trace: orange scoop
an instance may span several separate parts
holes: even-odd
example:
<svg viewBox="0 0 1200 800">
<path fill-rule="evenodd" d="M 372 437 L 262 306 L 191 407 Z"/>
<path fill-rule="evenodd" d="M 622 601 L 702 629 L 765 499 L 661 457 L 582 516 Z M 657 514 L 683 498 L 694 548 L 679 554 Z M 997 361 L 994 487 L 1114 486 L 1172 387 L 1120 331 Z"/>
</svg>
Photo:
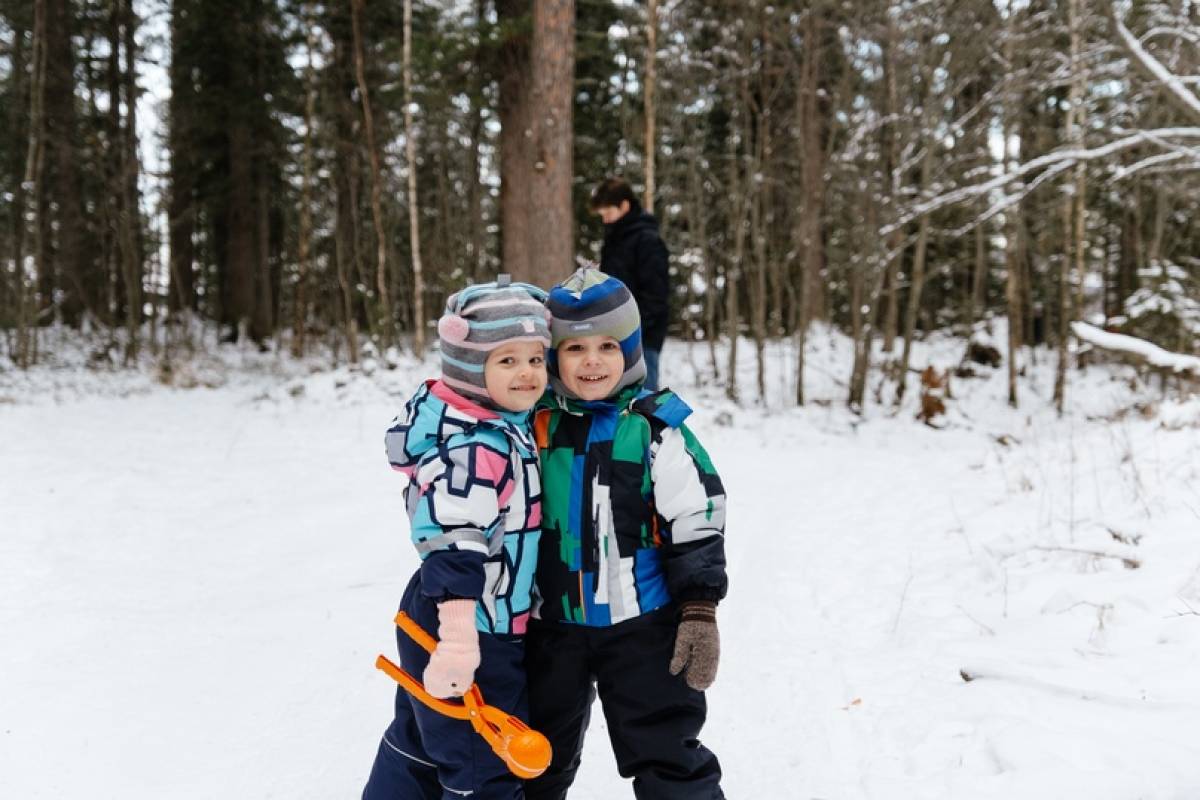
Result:
<svg viewBox="0 0 1200 800">
<path fill-rule="evenodd" d="M 416 678 L 381 654 L 376 661 L 376 667 L 390 676 L 415 698 L 432 709 L 451 718 L 467 720 L 506 764 L 512 773 L 523 779 L 533 778 L 543 773 L 550 763 L 552 749 L 547 739 L 540 733 L 531 729 L 516 717 L 485 703 L 477 684 L 472 684 L 460 703 L 433 697 Z M 438 642 L 402 611 L 395 616 L 395 623 L 421 647 L 432 654 Z"/>
</svg>

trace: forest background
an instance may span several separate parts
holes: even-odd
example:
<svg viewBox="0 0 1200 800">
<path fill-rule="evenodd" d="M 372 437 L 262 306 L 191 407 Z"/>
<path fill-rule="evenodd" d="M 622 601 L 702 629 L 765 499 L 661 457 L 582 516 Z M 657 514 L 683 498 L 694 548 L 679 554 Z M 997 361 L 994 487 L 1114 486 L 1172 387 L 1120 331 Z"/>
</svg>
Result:
<svg viewBox="0 0 1200 800">
<path fill-rule="evenodd" d="M 673 336 L 709 343 L 706 371 L 738 401 L 737 348 L 716 345 L 741 336 L 753 342 L 761 399 L 768 341 L 792 341 L 794 399 L 805 402 L 805 342 L 810 330 L 841 329 L 854 344 L 844 383 L 849 407 L 898 402 L 913 379 L 912 341 L 935 330 L 962 337 L 965 373 L 971 358 L 1008 368 L 1009 403 L 1019 404 L 1017 373 L 1057 348 L 1056 400 L 1061 409 L 1073 360 L 1084 354 L 1070 324 L 1082 320 L 1186 355 L 1200 348 L 1200 232 L 1194 228 L 1200 158 L 1200 7 L 1191 0 L 905 0 L 901 2 L 626 0 L 458 0 L 393 2 L 285 0 L 0 0 L 0 369 L 52 362 L 62 341 L 85 341 L 94 365 L 112 367 L 150 358 L 166 373 L 190 352 L 238 340 L 298 358 L 310 353 L 338 364 L 425 350 L 447 293 L 503 270 L 547 286 L 598 252 L 604 230 L 587 211 L 588 189 L 606 174 L 628 177 L 660 220 L 672 254 Z M 1194 361 L 1174 361 L 1175 373 L 1197 375 Z M 1075 334 L 1093 343 L 1110 343 L 1080 325 Z"/>
</svg>

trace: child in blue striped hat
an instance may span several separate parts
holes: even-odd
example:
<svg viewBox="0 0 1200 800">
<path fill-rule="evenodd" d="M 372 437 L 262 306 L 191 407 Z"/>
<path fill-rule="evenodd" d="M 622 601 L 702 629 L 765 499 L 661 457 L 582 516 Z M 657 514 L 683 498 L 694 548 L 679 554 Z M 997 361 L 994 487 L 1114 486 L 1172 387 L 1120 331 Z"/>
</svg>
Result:
<svg viewBox="0 0 1200 800">
<path fill-rule="evenodd" d="M 672 391 L 648 392 L 642 387 L 646 372 L 637 304 L 624 283 L 595 269 L 581 269 L 549 291 L 552 343 L 548 364 L 554 395 L 538 405 L 533 426 L 542 467 L 543 523 L 536 578 L 538 600 L 525 642 L 531 725 L 549 738 L 554 753 L 548 770 L 525 785 L 525 800 L 563 800 L 576 774 L 591 706 L 598 690 L 620 775 L 634 778 L 634 795 L 659 800 L 715 800 L 722 797 L 718 758 L 697 740 L 706 715 L 704 690 L 714 681 L 720 652 L 715 610 L 727 587 L 724 548 L 725 493 L 709 456 L 684 421 L 692 410 Z"/>
<path fill-rule="evenodd" d="M 421 676 L 426 689 L 436 697 L 461 696 L 476 682 L 489 703 L 522 718 L 528 718 L 523 641 L 531 611 L 541 518 L 539 466 L 529 426 L 529 413 L 546 388 L 545 350 L 550 342 L 544 290 L 501 277 L 497 282 L 470 286 L 450 297 L 438 325 L 443 375 L 422 385 L 387 431 L 385 442 L 390 465 L 410 478 L 404 491 L 413 542 L 423 561 L 404 592 L 400 608 L 440 640 L 431 656 L 406 636 L 398 635 L 401 664 L 411 674 Z M 479 800 L 518 800 L 522 785 L 465 720 L 450 719 L 423 705 L 398 688 L 393 721 L 384 734 L 363 796 L 364 800 L 432 799 L 468 795 Z"/>
</svg>

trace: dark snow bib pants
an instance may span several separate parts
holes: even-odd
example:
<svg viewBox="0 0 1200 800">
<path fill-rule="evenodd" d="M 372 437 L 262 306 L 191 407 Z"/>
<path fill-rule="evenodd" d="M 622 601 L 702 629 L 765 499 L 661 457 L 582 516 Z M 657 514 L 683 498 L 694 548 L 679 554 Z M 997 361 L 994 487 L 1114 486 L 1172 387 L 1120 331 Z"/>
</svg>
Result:
<svg viewBox="0 0 1200 800">
<path fill-rule="evenodd" d="M 519 800 L 522 796 L 521 783 L 466 721 L 448 718 L 412 698 L 402 687 L 397 688 L 394 720 L 383 735 L 362 800 Z M 479 638 L 482 660 L 475 678 L 487 703 L 527 720 L 528 716 L 521 639 L 509 639 L 482 633 Z M 419 570 L 407 586 L 400 607 L 429 633 L 436 635 L 438 623 L 436 604 L 421 593 Z M 397 628 L 401 666 L 420 680 L 429 659 L 428 654 Z"/>
<path fill-rule="evenodd" d="M 668 667 L 674 648 L 677 609 L 671 605 L 604 628 L 532 620 L 526 639 L 526 660 L 529 683 L 530 725 L 547 736 L 554 748 L 552 763 L 544 775 L 526 784 L 526 800 L 563 800 L 576 775 L 593 700 L 599 694 L 620 776 L 633 778 L 634 796 L 640 800 L 722 800 L 719 760 L 697 740 L 706 716 L 705 695 L 687 686 L 682 675 L 670 675 Z"/>
</svg>

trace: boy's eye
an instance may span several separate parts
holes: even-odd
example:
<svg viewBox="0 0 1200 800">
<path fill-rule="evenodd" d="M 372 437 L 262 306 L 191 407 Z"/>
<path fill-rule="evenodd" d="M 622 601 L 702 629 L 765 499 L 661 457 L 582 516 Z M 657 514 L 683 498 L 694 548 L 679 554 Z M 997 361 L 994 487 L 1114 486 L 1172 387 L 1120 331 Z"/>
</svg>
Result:
<svg viewBox="0 0 1200 800">
<path fill-rule="evenodd" d="M 583 346 L 579 344 L 570 344 L 565 347 L 567 352 L 577 353 L 583 351 Z"/>
<path fill-rule="evenodd" d="M 607 351 L 611 351 L 619 348 L 618 344 L 614 342 L 606 342 L 601 345 L 601 349 Z"/>
</svg>

